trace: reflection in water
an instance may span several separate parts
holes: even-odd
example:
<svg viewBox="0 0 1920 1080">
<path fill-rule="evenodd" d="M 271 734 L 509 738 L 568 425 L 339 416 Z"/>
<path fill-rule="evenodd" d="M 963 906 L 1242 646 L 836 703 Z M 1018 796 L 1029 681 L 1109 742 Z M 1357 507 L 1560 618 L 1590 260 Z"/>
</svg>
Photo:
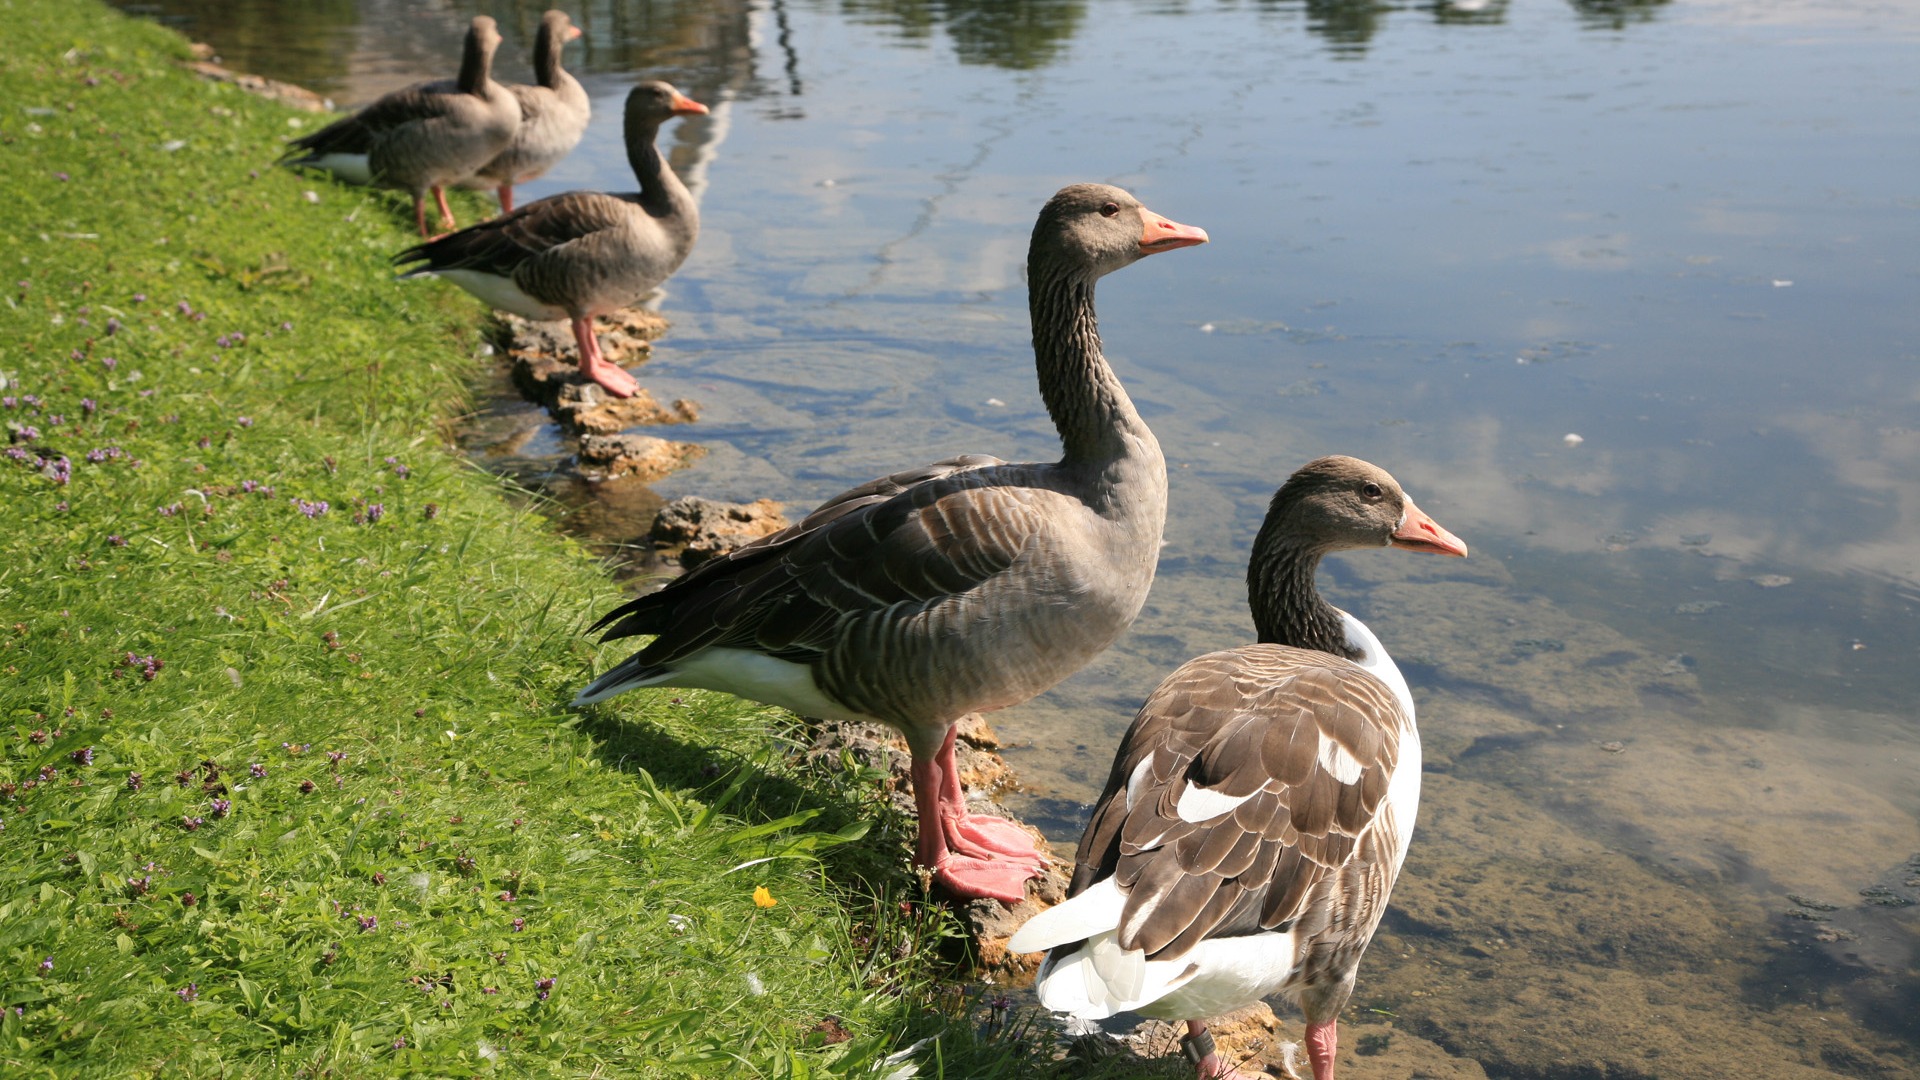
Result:
<svg viewBox="0 0 1920 1080">
<path fill-rule="evenodd" d="M 1060 55 L 1086 14 L 1086 0 L 839 0 L 838 9 L 855 20 L 889 27 L 904 40 L 925 41 L 935 26 L 943 26 L 952 43 L 961 63 L 990 65 L 1015 70 L 1031 70 L 1046 66 Z"/>
<path fill-rule="evenodd" d="M 1630 24 L 1652 22 L 1658 9 L 1666 5 L 1670 0 L 1567 0 L 1579 14 L 1584 24 L 1590 27 L 1614 30 L 1622 30 Z"/>
</svg>

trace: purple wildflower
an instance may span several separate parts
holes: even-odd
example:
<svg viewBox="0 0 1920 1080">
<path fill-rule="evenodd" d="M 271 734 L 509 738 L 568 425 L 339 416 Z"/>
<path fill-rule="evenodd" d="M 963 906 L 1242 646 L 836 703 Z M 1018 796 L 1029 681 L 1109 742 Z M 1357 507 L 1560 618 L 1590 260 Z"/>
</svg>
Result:
<svg viewBox="0 0 1920 1080">
<path fill-rule="evenodd" d="M 5 408 L 12 409 L 18 407 L 18 398 L 12 395 L 7 395 L 0 398 L 0 405 L 4 405 Z"/>
<path fill-rule="evenodd" d="M 482 988 L 482 993 L 486 995 L 497 995 L 499 992 L 499 987 L 488 986 Z"/>
<path fill-rule="evenodd" d="M 311 779 L 307 779 L 302 781 L 298 789 L 304 794 L 310 794 L 317 788 Z"/>
<path fill-rule="evenodd" d="M 47 418 L 50 427 L 57 428 L 64 425 L 65 421 L 64 415 L 58 414 L 54 414 Z"/>
<path fill-rule="evenodd" d="M 28 736 L 29 741 L 36 745 L 43 745 L 47 742 L 49 737 L 45 730 L 36 728 Z"/>
<path fill-rule="evenodd" d="M 42 403 L 41 399 L 36 395 L 32 394 L 26 394 L 21 399 L 23 403 L 30 407 L 39 407 Z"/>
<path fill-rule="evenodd" d="M 249 773 L 252 778 L 259 779 L 265 779 L 268 775 L 268 769 L 264 764 L 256 762 L 249 765 Z"/>
<path fill-rule="evenodd" d="M 32 441 L 41 438 L 41 432 L 36 426 L 30 425 L 22 425 L 17 428 L 17 438 L 21 441 Z"/>
<path fill-rule="evenodd" d="M 122 328 L 123 324 L 118 319 L 110 316 L 105 325 L 105 332 L 108 337 L 118 333 Z"/>
<path fill-rule="evenodd" d="M 189 316 L 190 320 L 196 322 L 204 321 L 206 314 L 204 311 L 194 311 Z"/>
<path fill-rule="evenodd" d="M 72 464 L 68 456 L 62 455 L 58 459 L 46 461 L 41 470 L 42 475 L 53 481 L 55 484 L 64 486 L 70 482 Z"/>
<path fill-rule="evenodd" d="M 369 915 L 360 917 L 357 922 L 362 933 L 372 932 L 378 928 L 378 919 L 374 916 Z"/>
<path fill-rule="evenodd" d="M 215 797 L 210 804 L 210 812 L 214 818 L 219 819 L 228 816 L 231 812 L 232 804 L 230 800 Z"/>
<path fill-rule="evenodd" d="M 541 1000 L 547 1000 L 555 983 L 555 978 L 543 978 L 536 981 L 537 997 Z"/>
<path fill-rule="evenodd" d="M 216 345 L 221 348 L 226 348 L 229 344 L 229 338 L 223 334 L 216 339 Z"/>
<path fill-rule="evenodd" d="M 126 781 L 126 785 L 129 790 L 136 792 L 140 790 L 143 784 L 143 775 L 139 772 L 130 772 Z"/>
<path fill-rule="evenodd" d="M 133 302 L 138 303 L 146 302 L 147 296 L 143 293 L 134 293 L 131 298 Z"/>
<path fill-rule="evenodd" d="M 129 892 L 135 897 L 147 895 L 151 890 L 151 874 L 138 877 L 128 877 L 127 882 Z"/>
<path fill-rule="evenodd" d="M 87 746 L 69 752 L 70 759 L 82 766 L 90 766 L 94 759 L 94 752 L 92 746 Z"/>
<path fill-rule="evenodd" d="M 294 328 L 291 322 L 284 321 L 280 324 L 279 329 L 284 332 L 290 331 Z"/>
<path fill-rule="evenodd" d="M 182 314 L 187 314 L 191 312 L 192 308 L 190 302 L 183 299 L 176 304 L 176 310 Z"/>
<path fill-rule="evenodd" d="M 190 815 L 183 815 L 181 822 L 182 828 L 186 831 L 195 831 L 206 823 L 204 818 Z"/>
<path fill-rule="evenodd" d="M 44 974 L 50 974 L 54 969 L 54 956 L 48 955 L 39 965 L 39 970 Z"/>
<path fill-rule="evenodd" d="M 199 993 L 197 983 L 191 982 L 184 987 L 174 992 L 183 1002 L 192 1002 L 198 999 Z"/>
<path fill-rule="evenodd" d="M 366 508 L 365 513 L 366 523 L 370 525 L 377 523 L 385 513 L 383 503 L 369 503 Z"/>
<path fill-rule="evenodd" d="M 50 765 L 44 765 L 39 768 L 39 778 L 41 782 L 49 782 L 57 778 L 59 770 L 55 767 Z"/>
<path fill-rule="evenodd" d="M 313 502 L 296 498 L 291 500 L 299 512 L 311 520 L 327 513 L 330 507 L 328 502 L 324 500 Z"/>
<path fill-rule="evenodd" d="M 53 173 L 53 176 L 58 180 L 62 182 L 66 182 L 70 180 L 69 174 L 63 171 L 58 171 Z"/>
<path fill-rule="evenodd" d="M 283 742 L 282 746 L 284 751 L 290 754 L 295 755 L 303 754 L 310 749 L 311 743 L 296 744 L 288 742 Z"/>
<path fill-rule="evenodd" d="M 241 416 L 236 418 L 236 423 L 243 428 L 250 428 L 254 422 L 252 418 L 247 416 Z"/>
<path fill-rule="evenodd" d="M 107 539 L 110 545 L 117 547 L 123 547 L 127 545 L 127 540 L 122 536 L 118 534 L 110 534 Z"/>
<path fill-rule="evenodd" d="M 8 457 L 18 461 L 25 461 L 34 456 L 24 449 L 17 446 L 8 446 L 4 452 Z"/>
<path fill-rule="evenodd" d="M 393 1050 L 400 1050 L 405 1049 L 407 1044 L 404 1036 L 394 1038 L 392 1045 Z"/>
<path fill-rule="evenodd" d="M 117 365 L 117 359 L 113 357 L 103 357 L 101 361 L 102 365 L 108 370 L 113 370 Z"/>
<path fill-rule="evenodd" d="M 165 517 L 172 517 L 178 515 L 183 508 L 181 503 L 176 503 L 159 508 L 159 513 Z"/>
<path fill-rule="evenodd" d="M 517 917 L 512 920 L 512 927 L 514 932 L 523 932 L 525 928 L 525 919 L 522 917 Z"/>
</svg>

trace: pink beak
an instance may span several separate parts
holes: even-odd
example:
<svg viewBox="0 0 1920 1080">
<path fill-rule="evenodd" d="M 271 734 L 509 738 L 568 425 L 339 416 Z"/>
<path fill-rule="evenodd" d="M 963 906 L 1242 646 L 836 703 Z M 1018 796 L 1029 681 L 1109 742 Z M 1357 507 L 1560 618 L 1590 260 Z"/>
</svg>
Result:
<svg viewBox="0 0 1920 1080">
<path fill-rule="evenodd" d="M 676 93 L 672 103 L 672 112 L 677 115 L 687 115 L 708 114 L 710 109 L 706 106 Z"/>
<path fill-rule="evenodd" d="M 1400 528 L 1390 538 L 1391 546 L 1452 556 L 1464 557 L 1468 555 L 1467 546 L 1450 532 L 1429 517 L 1408 499 L 1405 504 L 1405 516 Z"/>
<path fill-rule="evenodd" d="M 1144 226 L 1139 244 L 1142 254 L 1151 254 L 1183 247 L 1194 246 L 1208 242 L 1209 238 L 1205 230 L 1197 227 L 1176 223 L 1142 207 L 1140 211 Z"/>
</svg>

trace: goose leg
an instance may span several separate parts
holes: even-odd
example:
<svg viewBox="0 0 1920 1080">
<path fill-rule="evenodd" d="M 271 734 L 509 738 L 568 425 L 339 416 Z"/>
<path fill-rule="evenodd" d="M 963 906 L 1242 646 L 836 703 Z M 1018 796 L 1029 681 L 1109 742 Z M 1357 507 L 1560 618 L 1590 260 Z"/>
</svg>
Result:
<svg viewBox="0 0 1920 1080">
<path fill-rule="evenodd" d="M 436 185 L 431 188 L 436 199 L 441 216 L 441 226 L 445 231 L 450 232 L 457 228 L 457 223 L 447 202 L 443 187 Z"/>
<path fill-rule="evenodd" d="M 424 238 L 431 238 L 426 222 L 424 193 L 416 193 L 413 200 L 417 226 L 419 234 Z"/>
<path fill-rule="evenodd" d="M 931 870 L 934 882 L 948 893 L 962 899 L 988 898 L 1014 905 L 1025 897 L 1024 881 L 1034 873 L 1028 863 L 983 858 L 954 851 L 949 844 L 944 822 L 942 769 L 937 759 L 913 761 L 910 770 L 918 820 L 915 862 Z"/>
<path fill-rule="evenodd" d="M 503 183 L 497 186 L 497 195 L 503 215 L 509 213 L 513 210 L 513 191 L 511 183 Z"/>
<path fill-rule="evenodd" d="M 1320 1023 L 1308 1022 L 1305 1031 L 1305 1040 L 1314 1080 L 1333 1080 L 1335 1071 L 1335 1054 L 1337 1047 L 1337 1017 Z"/>
<path fill-rule="evenodd" d="M 591 317 L 573 317 L 571 324 L 579 352 L 579 370 L 582 375 L 606 389 L 609 393 L 622 398 L 632 397 L 638 390 L 638 382 L 627 371 L 605 360 L 598 345 Z"/>
<path fill-rule="evenodd" d="M 942 779 L 941 802 L 949 846 L 961 853 L 984 859 L 1004 858 L 1029 863 L 1037 870 L 1042 863 L 1034 838 L 1023 829 L 1001 818 L 969 814 L 955 756 L 957 727 L 949 727 L 937 759 Z"/>
<path fill-rule="evenodd" d="M 1215 1046 L 1203 1020 L 1187 1020 L 1188 1034 L 1182 1041 L 1182 1051 L 1196 1067 L 1196 1080 L 1257 1080 L 1260 1074 L 1250 1075 L 1237 1069 Z"/>
</svg>

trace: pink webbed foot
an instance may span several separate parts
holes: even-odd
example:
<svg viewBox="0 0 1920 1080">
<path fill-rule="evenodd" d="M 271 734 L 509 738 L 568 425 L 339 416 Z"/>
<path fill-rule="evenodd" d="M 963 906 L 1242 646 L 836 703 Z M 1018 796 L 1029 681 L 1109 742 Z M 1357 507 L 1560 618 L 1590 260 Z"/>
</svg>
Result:
<svg viewBox="0 0 1920 1080">
<path fill-rule="evenodd" d="M 625 398 L 634 396 L 640 387 L 637 381 L 629 372 L 615 365 L 603 361 L 584 373 L 589 378 L 616 397 Z"/>
<path fill-rule="evenodd" d="M 935 884 L 949 894 L 964 900 L 977 899 L 994 899 L 1010 905 L 1019 903 L 1025 896 L 1025 883 L 1036 871 L 1025 863 L 995 859 L 989 860 L 951 853 L 931 871 Z"/>
<path fill-rule="evenodd" d="M 950 847 L 957 852 L 971 856 L 985 858 L 1002 858 L 1011 861 L 1025 861 L 1037 868 L 1045 863 L 1033 835 L 1004 819 L 982 815 L 967 814 L 952 824 L 948 837 Z"/>
</svg>

